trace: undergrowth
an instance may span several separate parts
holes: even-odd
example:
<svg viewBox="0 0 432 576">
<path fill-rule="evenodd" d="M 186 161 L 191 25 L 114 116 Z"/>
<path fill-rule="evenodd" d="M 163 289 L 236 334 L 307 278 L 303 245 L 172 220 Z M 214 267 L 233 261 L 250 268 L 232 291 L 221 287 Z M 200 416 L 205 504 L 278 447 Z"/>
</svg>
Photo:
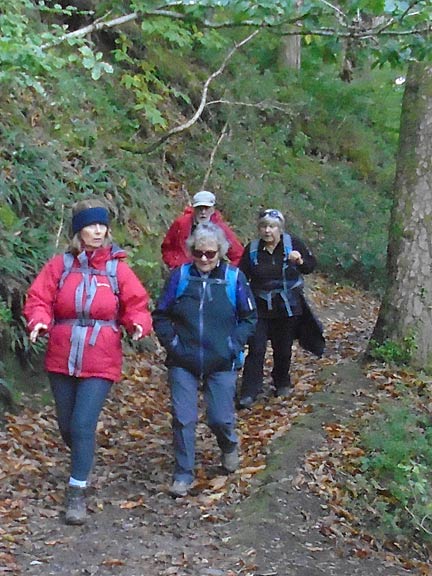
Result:
<svg viewBox="0 0 432 576">
<path fill-rule="evenodd" d="M 344 485 L 348 490 L 345 506 L 358 518 L 362 519 L 361 523 L 364 529 L 392 548 L 402 551 L 409 556 L 415 551 L 427 559 L 432 551 L 432 486 L 430 482 L 430 470 L 432 466 L 432 414 L 430 410 L 431 395 L 426 384 L 417 381 L 415 385 L 406 386 L 400 385 L 395 393 L 398 401 L 388 399 L 379 403 L 374 412 L 360 422 L 362 427 L 357 444 L 363 455 L 356 461 L 349 463 L 349 468 L 356 471 L 355 476 L 345 475 Z"/>
<path fill-rule="evenodd" d="M 237 54 L 222 77 L 213 83 L 202 118 L 186 133 L 172 139 L 149 156 L 141 151 L 158 136 L 161 127 L 154 126 L 120 79 L 131 62 L 122 61 L 117 51 L 112 59 L 114 74 L 93 81 L 90 70 L 87 75 L 73 65 L 54 73 L 44 92 L 13 85 L 2 88 L 3 113 L 0 122 L 2 141 L 0 151 L 0 298 L 11 311 L 12 322 L 0 328 L 7 349 L 25 348 L 20 311 L 23 296 L 30 281 L 50 255 L 65 248 L 72 203 L 92 193 L 105 198 L 112 208 L 115 239 L 130 252 L 130 261 L 154 298 L 158 296 L 164 277 L 159 245 L 172 219 L 182 210 L 187 198 L 204 185 L 217 193 L 218 207 L 245 243 L 256 234 L 254 217 L 260 206 L 275 206 L 286 214 L 289 230 L 303 238 L 318 257 L 321 270 L 335 277 L 354 280 L 376 290 L 383 286 L 391 187 L 397 138 L 401 91 L 394 86 L 395 71 L 383 70 L 370 73 L 360 70 L 350 86 L 339 80 L 336 66 L 319 64 L 305 51 L 302 73 L 282 69 L 277 57 L 277 40 L 265 36 Z M 166 96 L 162 109 L 171 126 L 177 125 L 194 114 L 205 79 L 220 63 L 220 54 L 208 46 L 199 44 L 176 51 L 176 57 L 168 57 L 165 44 L 146 50 L 146 57 Z M 179 62 L 183 59 L 188 74 L 179 74 Z M 224 125 L 227 136 L 216 146 Z M 166 94 L 162 85 L 171 85 Z"/>
</svg>

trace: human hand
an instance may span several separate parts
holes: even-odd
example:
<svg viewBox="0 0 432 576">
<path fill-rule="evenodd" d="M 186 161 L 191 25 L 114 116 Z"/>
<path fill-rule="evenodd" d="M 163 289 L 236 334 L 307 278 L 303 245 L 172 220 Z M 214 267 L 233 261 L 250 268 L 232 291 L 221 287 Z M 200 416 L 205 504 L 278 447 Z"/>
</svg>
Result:
<svg viewBox="0 0 432 576">
<path fill-rule="evenodd" d="M 139 340 L 143 335 L 143 329 L 141 325 L 135 323 L 133 324 L 134 328 L 134 331 L 132 335 L 132 339 L 135 341 Z"/>
<path fill-rule="evenodd" d="M 49 327 L 45 324 L 41 323 L 37 323 L 34 327 L 30 334 L 30 342 L 35 343 L 37 339 L 41 332 L 45 332 L 48 328 Z"/>
<path fill-rule="evenodd" d="M 303 263 L 303 259 L 301 255 L 297 250 L 294 250 L 290 252 L 288 256 L 289 261 L 295 264 L 302 265 Z"/>
</svg>

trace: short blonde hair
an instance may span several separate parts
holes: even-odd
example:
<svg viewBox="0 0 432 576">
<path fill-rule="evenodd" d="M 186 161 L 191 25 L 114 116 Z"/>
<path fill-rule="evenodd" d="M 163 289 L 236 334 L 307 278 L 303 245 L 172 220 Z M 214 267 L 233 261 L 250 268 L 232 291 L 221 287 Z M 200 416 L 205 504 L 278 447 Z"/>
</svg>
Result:
<svg viewBox="0 0 432 576">
<path fill-rule="evenodd" d="M 72 207 L 72 217 L 84 210 L 91 208 L 104 208 L 108 210 L 107 204 L 102 200 L 98 198 L 89 198 L 76 202 Z M 81 240 L 80 231 L 74 234 L 73 234 L 69 243 L 68 249 L 71 253 L 75 255 L 79 254 L 82 250 L 82 244 Z M 112 244 L 112 237 L 111 232 L 109 227 L 107 233 L 105 237 L 102 246 L 108 246 Z M 72 228 L 71 233 L 72 235 Z"/>
</svg>

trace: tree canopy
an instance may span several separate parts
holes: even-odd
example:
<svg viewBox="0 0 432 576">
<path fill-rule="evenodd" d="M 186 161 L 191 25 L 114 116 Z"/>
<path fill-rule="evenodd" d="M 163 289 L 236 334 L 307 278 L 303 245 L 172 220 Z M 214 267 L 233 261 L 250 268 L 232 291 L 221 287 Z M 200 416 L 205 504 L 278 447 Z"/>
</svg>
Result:
<svg viewBox="0 0 432 576">
<path fill-rule="evenodd" d="M 400 65 L 413 59 L 424 60 L 431 55 L 432 7 L 430 1 L 357 0 L 335 3 L 324 0 L 305 0 L 301 2 L 290 0 L 249 1 L 245 0 L 137 0 L 130 2 L 115 0 L 100 2 L 81 0 L 55 2 L 43 0 L 9 0 L 1 10 L 0 19 L 0 85 L 31 86 L 43 93 L 44 78 L 62 67 L 80 64 L 90 71 L 96 81 L 103 73 L 112 73 L 116 62 L 126 62 L 131 69 L 123 73 L 122 83 L 135 94 L 137 108 L 144 111 L 149 122 L 156 128 L 166 129 L 168 124 L 161 108 L 161 101 L 173 89 L 159 77 L 155 67 L 146 64 L 146 51 L 149 46 L 162 42 L 171 49 L 187 53 L 198 45 L 207 46 L 224 56 L 233 48 L 233 38 L 228 31 L 237 30 L 235 41 L 244 41 L 254 29 L 270 32 L 281 37 L 301 36 L 305 45 L 316 52 L 325 61 L 337 61 L 345 56 L 347 49 L 358 60 L 367 55 L 373 65 Z M 94 41 L 94 34 L 110 32 L 108 53 L 102 51 Z M 56 50 L 58 44 L 68 44 L 70 50 Z"/>
</svg>

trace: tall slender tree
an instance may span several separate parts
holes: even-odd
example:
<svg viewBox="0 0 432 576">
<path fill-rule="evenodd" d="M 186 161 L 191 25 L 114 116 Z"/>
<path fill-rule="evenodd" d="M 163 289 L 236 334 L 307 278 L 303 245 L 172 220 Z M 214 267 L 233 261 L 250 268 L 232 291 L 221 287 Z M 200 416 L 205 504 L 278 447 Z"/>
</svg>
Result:
<svg viewBox="0 0 432 576">
<path fill-rule="evenodd" d="M 389 233 L 388 256 L 388 283 L 372 338 L 380 343 L 392 342 L 402 351 L 413 366 L 432 370 L 432 65 L 424 63 L 411 63 L 408 70 L 401 117 L 400 140 L 394 189 L 394 200 Z"/>
</svg>

